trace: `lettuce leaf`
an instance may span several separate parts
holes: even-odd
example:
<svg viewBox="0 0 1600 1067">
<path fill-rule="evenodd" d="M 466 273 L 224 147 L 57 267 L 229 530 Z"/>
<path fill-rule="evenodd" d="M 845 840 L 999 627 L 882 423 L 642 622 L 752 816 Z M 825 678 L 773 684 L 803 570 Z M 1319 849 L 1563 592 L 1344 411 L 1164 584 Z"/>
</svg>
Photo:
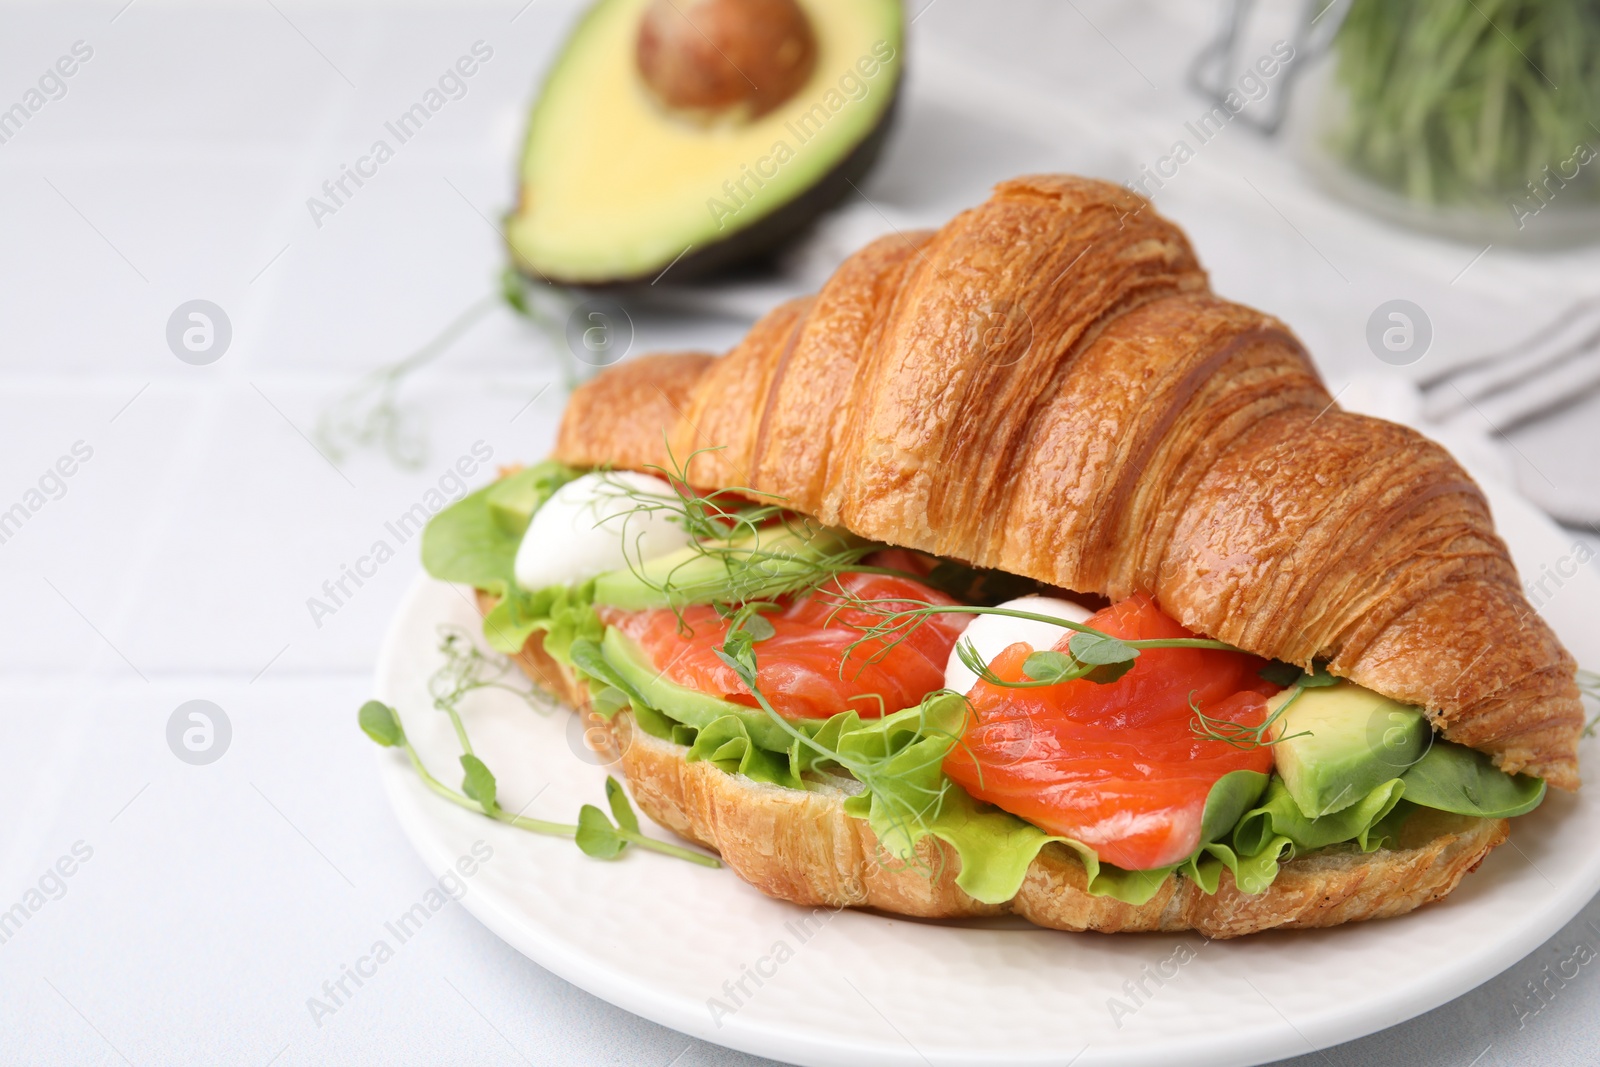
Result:
<svg viewBox="0 0 1600 1067">
<path fill-rule="evenodd" d="M 951 846 L 961 861 L 956 884 L 982 903 L 1002 903 L 1016 895 L 1032 861 L 1045 845 L 1055 841 L 1074 850 L 1086 866 L 1089 892 L 1138 905 L 1154 896 L 1175 868 L 1130 872 L 1102 863 L 1093 848 L 1072 839 L 1048 834 L 1014 815 L 980 802 L 943 774 L 943 759 L 958 741 L 967 712 L 964 697 L 944 690 L 917 707 L 864 723 L 854 711 L 830 718 L 813 740 L 839 753 L 845 766 L 871 765 L 862 793 L 843 802 L 846 813 L 867 819 L 885 851 L 900 863 L 917 864 L 916 842 L 929 834 Z M 1241 814 L 1261 796 L 1268 776 L 1241 770 L 1222 777 L 1211 789 L 1202 822 L 1201 851 L 1230 831 Z"/>
<path fill-rule="evenodd" d="M 507 508 L 491 506 L 509 493 L 535 511 L 560 487 L 583 473 L 551 460 L 518 471 L 465 497 L 433 517 L 423 531 L 421 551 L 423 566 L 434 578 L 473 586 L 499 598 L 499 602 L 485 618 L 484 633 L 492 647 L 504 653 L 516 653 L 535 630 L 545 629 L 563 649 L 579 634 L 599 635 L 586 590 L 556 587 L 535 591 L 521 590 L 516 583 L 513 564 L 528 520 Z"/>
<path fill-rule="evenodd" d="M 1054 842 L 1074 850 L 1086 868 L 1088 891 L 1136 906 L 1149 901 L 1176 872 L 1193 880 L 1207 893 L 1216 892 L 1223 869 L 1231 871 L 1242 892 L 1259 893 L 1273 883 L 1280 865 L 1296 852 L 1354 838 L 1369 852 L 1386 838 L 1373 830 L 1398 803 L 1404 787 L 1395 779 L 1344 811 L 1312 821 L 1300 814 L 1279 777 L 1239 770 L 1219 778 L 1208 795 L 1197 850 L 1181 863 L 1155 870 L 1128 871 L 1101 862 L 1095 850 L 1082 842 L 1048 833 L 1019 818 L 976 799 L 943 774 L 943 760 L 958 740 L 967 714 L 965 698 L 948 691 L 937 692 L 919 706 L 867 721 L 848 710 L 820 723 L 792 723 L 811 739 L 808 745 L 795 738 L 780 752 L 773 729 L 752 729 L 754 715 L 730 714 L 695 727 L 679 723 L 650 705 L 605 662 L 598 646 L 579 646 L 573 659 L 597 684 L 625 692 L 647 732 L 689 745 L 689 761 L 709 760 L 723 770 L 789 788 L 805 789 L 804 772 L 816 767 L 838 767 L 856 774 L 864 789 L 842 802 L 846 813 L 868 821 L 886 854 L 899 864 L 921 865 L 916 845 L 929 835 L 951 846 L 961 862 L 955 883 L 981 903 L 1002 903 L 1013 898 L 1042 847 Z"/>
<path fill-rule="evenodd" d="M 1337 812 L 1315 818 L 1307 818 L 1294 801 L 1281 777 L 1272 775 L 1260 804 L 1240 816 L 1229 841 L 1217 841 L 1206 847 L 1183 869 L 1206 893 L 1215 893 L 1224 867 L 1231 872 L 1240 891 L 1254 896 L 1272 885 L 1282 864 L 1300 853 L 1351 841 L 1365 852 L 1375 851 L 1393 839 L 1397 826 L 1387 818 L 1400 804 L 1404 788 L 1398 778 L 1377 786 L 1357 802 Z"/>
<path fill-rule="evenodd" d="M 1537 807 L 1544 798 L 1547 784 L 1541 779 L 1525 775 L 1510 775 L 1494 766 L 1488 755 L 1462 745 L 1435 738 L 1434 743 L 1419 761 L 1407 769 L 1402 777 L 1408 801 L 1452 813 L 1488 818 L 1507 818 L 1527 813 Z"/>
<path fill-rule="evenodd" d="M 920 866 L 917 844 L 929 835 L 949 845 L 960 861 L 955 883 L 981 903 L 1002 903 L 1014 897 L 1039 851 L 1052 842 L 1074 850 L 1086 869 L 1088 892 L 1137 906 L 1151 900 L 1174 875 L 1188 878 L 1208 894 L 1217 892 L 1224 869 L 1246 895 L 1264 892 L 1275 880 L 1281 866 L 1296 855 L 1347 842 L 1367 853 L 1390 844 L 1416 804 L 1408 802 L 1410 781 L 1429 783 L 1416 799 L 1422 805 L 1443 795 L 1456 810 L 1470 806 L 1469 795 L 1480 798 L 1476 809 L 1462 814 L 1491 815 L 1500 810 L 1528 810 L 1543 795 L 1543 784 L 1517 783 L 1474 753 L 1463 758 L 1442 740 L 1434 746 L 1442 753 L 1420 774 L 1383 782 L 1351 806 L 1318 818 L 1306 818 L 1279 776 L 1239 770 L 1219 778 L 1207 796 L 1198 847 L 1184 862 L 1154 870 L 1128 871 L 1101 862 L 1094 848 L 1070 838 L 1052 835 L 1015 816 L 976 799 L 943 774 L 943 761 L 960 737 L 967 713 L 965 698 L 946 690 L 933 694 L 920 705 L 872 720 L 848 710 L 823 721 L 790 724 L 809 738 L 808 744 L 743 709 L 690 726 L 653 707 L 606 662 L 596 639 L 587 636 L 573 645 L 573 666 L 590 678 L 591 692 L 614 694 L 616 707 L 631 705 L 646 732 L 689 746 L 688 760 L 713 762 L 724 771 L 789 788 L 806 789 L 805 772 L 817 768 L 838 768 L 854 774 L 864 788 L 843 802 L 845 813 L 868 821 L 888 857 L 901 865 Z"/>
<path fill-rule="evenodd" d="M 1044 846 L 1055 841 L 1075 851 L 1086 868 L 1088 893 L 1098 896 L 1107 896 L 1132 905 L 1143 904 L 1153 897 L 1171 875 L 1173 867 L 1146 871 L 1129 871 L 1101 863 L 1095 850 L 1073 839 L 1050 835 L 1017 817 L 976 800 L 951 782 L 937 814 L 925 831 L 950 845 L 961 859 L 961 869 L 955 881 L 967 893 L 983 903 L 1002 903 L 1011 899 L 1020 888 L 1030 865 Z"/>
<path fill-rule="evenodd" d="M 838 753 L 838 763 L 862 781 L 865 791 L 844 801 L 845 812 L 868 820 L 884 849 L 900 861 L 916 862 L 915 844 L 934 828 L 950 794 L 961 791 L 943 775 L 942 761 L 957 740 L 966 712 L 964 697 L 942 690 L 915 707 L 871 720 L 862 720 L 857 712 L 849 711 L 828 719 L 814 739 L 815 748 Z"/>
<path fill-rule="evenodd" d="M 592 585 L 587 583 L 580 587 L 560 590 L 544 609 L 544 614 L 536 616 L 531 620 L 536 628 L 544 632 L 543 647 L 547 654 L 566 666 L 575 666 L 572 652 L 579 642 L 598 643 L 603 636 L 605 628 L 594 610 Z"/>
<path fill-rule="evenodd" d="M 599 642 L 605 629 L 593 609 L 592 582 L 576 587 L 553 586 L 529 593 L 513 585 L 484 617 L 483 628 L 487 642 L 496 650 L 509 655 L 518 653 L 532 634 L 541 630 L 545 633 L 544 648 L 560 662 L 571 667 L 570 649 L 575 641 L 582 639 Z"/>
<path fill-rule="evenodd" d="M 806 786 L 800 775 L 804 768 L 799 741 L 795 740 L 787 751 L 777 752 L 756 743 L 751 737 L 748 724 L 739 716 L 727 715 L 697 729 L 687 757 L 688 762 L 711 761 L 725 772 L 742 774 L 754 780 L 802 790 Z"/>
<path fill-rule="evenodd" d="M 490 508 L 491 493 L 504 493 L 507 484 L 526 483 L 534 511 L 559 488 L 582 473 L 552 460 L 523 469 L 470 494 L 433 517 L 424 530 L 421 551 L 424 568 L 435 578 L 474 586 L 500 596 L 515 585 L 513 562 L 527 523 L 513 520 L 503 509 Z"/>
<path fill-rule="evenodd" d="M 963 870 L 956 883 L 978 900 L 994 904 L 1011 898 L 1018 890 L 1029 866 L 1045 843 L 1057 842 L 1075 851 L 1086 868 L 1088 892 L 1137 906 L 1152 899 L 1176 870 L 1190 875 L 1197 862 L 1209 857 L 1218 840 L 1229 833 L 1242 812 L 1261 795 L 1269 776 L 1255 771 L 1234 771 L 1214 783 L 1207 797 L 1197 851 L 1183 863 L 1153 870 L 1129 871 L 1102 862 L 1094 848 L 1070 838 L 1049 835 L 1020 819 L 995 809 L 977 810 L 978 802 L 957 788 L 965 803 L 956 802 L 949 813 L 940 812 L 940 824 L 931 831 L 954 847 L 962 857 Z M 961 809 L 973 805 L 975 815 Z M 1207 892 L 1215 892 L 1214 880 Z"/>
<path fill-rule="evenodd" d="M 513 566 L 521 535 L 507 530 L 489 511 L 487 499 L 492 485 L 469 494 L 433 517 L 424 529 L 421 548 L 422 563 L 429 574 L 442 580 L 467 584 L 501 596 L 515 583 Z"/>
</svg>

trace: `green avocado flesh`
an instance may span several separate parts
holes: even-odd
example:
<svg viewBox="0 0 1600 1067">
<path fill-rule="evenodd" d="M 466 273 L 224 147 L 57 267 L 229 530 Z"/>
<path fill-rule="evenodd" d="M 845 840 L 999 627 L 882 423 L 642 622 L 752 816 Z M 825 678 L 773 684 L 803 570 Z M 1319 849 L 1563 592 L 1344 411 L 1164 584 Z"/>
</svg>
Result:
<svg viewBox="0 0 1600 1067">
<path fill-rule="evenodd" d="M 714 697 L 669 681 L 653 665 L 639 645 L 614 627 L 609 627 L 602 641 L 602 653 L 607 663 L 642 696 L 648 705 L 677 722 L 702 730 L 717 720 L 731 715 L 742 720 L 751 739 L 762 747 L 775 752 L 785 752 L 793 740 L 759 710 Z"/>
<path fill-rule="evenodd" d="M 629 611 L 637 611 L 730 599 L 742 601 L 757 600 L 783 588 L 823 558 L 860 543 L 854 536 L 804 522 L 770 529 L 725 543 L 728 555 L 708 554 L 705 546 L 692 546 L 646 562 L 635 568 L 608 572 L 595 578 L 594 603 Z M 736 598 L 730 598 L 730 567 L 738 569 Z"/>
<path fill-rule="evenodd" d="M 1270 712 L 1287 706 L 1276 730 L 1275 760 L 1277 769 L 1295 803 L 1309 819 L 1342 810 L 1365 797 L 1376 786 L 1401 776 L 1424 755 L 1432 729 L 1422 712 L 1345 681 L 1330 687 L 1285 690 L 1268 702 Z"/>
<path fill-rule="evenodd" d="M 520 536 L 530 524 L 533 513 L 550 495 L 548 474 L 541 465 L 520 470 L 495 482 L 488 488 L 486 498 L 487 507 L 496 524 L 509 533 Z"/>
<path fill-rule="evenodd" d="M 798 0 L 812 26 L 818 49 L 814 73 L 794 96 L 757 120 L 706 125 L 668 114 L 651 96 L 637 70 L 635 45 L 646 0 L 598 0 L 577 25 L 550 73 L 531 116 L 521 167 L 520 195 L 506 231 L 512 259 L 523 272 L 560 283 L 597 284 L 652 279 L 671 264 L 674 280 L 686 280 L 768 252 L 830 205 L 864 175 L 880 148 L 900 83 L 904 26 L 900 0 Z"/>
</svg>

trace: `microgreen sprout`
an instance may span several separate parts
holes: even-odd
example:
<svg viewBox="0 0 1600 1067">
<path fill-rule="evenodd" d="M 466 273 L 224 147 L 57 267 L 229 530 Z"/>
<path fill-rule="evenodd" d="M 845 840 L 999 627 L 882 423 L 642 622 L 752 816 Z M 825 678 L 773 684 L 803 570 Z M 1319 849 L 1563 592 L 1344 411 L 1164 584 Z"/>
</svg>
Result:
<svg viewBox="0 0 1600 1067">
<path fill-rule="evenodd" d="M 684 607 L 693 604 L 721 604 L 733 608 L 752 600 L 766 601 L 808 594 L 843 572 L 885 570 L 862 565 L 861 560 L 879 547 L 801 516 L 778 503 L 756 503 L 757 490 L 742 486 L 726 487 L 701 494 L 688 487 L 687 469 L 699 455 L 717 452 L 717 448 L 697 449 L 681 465 L 668 447 L 669 466 L 650 465 L 643 468 L 669 483 L 672 496 L 642 491 L 617 478 L 608 480 L 610 491 L 631 501 L 632 509 L 619 515 L 627 542 L 627 525 L 632 516 L 662 513 L 685 529 L 692 539 L 686 557 L 661 574 L 644 566 L 638 543 L 642 531 L 625 552 L 630 573 L 646 587 L 660 594 L 682 620 Z"/>
<path fill-rule="evenodd" d="M 1292 704 L 1308 689 L 1336 685 L 1341 679 L 1332 675 L 1321 665 L 1315 665 L 1310 673 L 1293 664 L 1272 661 L 1258 673 L 1263 679 L 1294 691 L 1261 723 L 1255 726 L 1210 716 L 1201 710 L 1192 692 L 1188 701 L 1192 710 L 1191 731 L 1197 739 L 1223 742 L 1235 748 L 1250 749 L 1274 745 L 1295 737 L 1310 736 L 1310 731 L 1275 736 L 1274 732 Z"/>
<path fill-rule="evenodd" d="M 613 777 L 607 776 L 605 793 L 615 824 L 597 806 L 585 805 L 580 809 L 575 838 L 578 847 L 593 858 L 608 859 L 615 857 L 630 843 L 649 848 L 662 844 L 642 835 L 639 821 L 631 806 L 621 785 Z M 721 865 L 713 859 L 686 849 L 676 849 L 673 854 L 713 868 Z"/>
<path fill-rule="evenodd" d="M 1562 170 L 1554 189 L 1565 190 L 1581 165 L 1557 161 L 1593 159 L 1574 150 L 1593 143 L 1595 114 L 1600 101 L 1600 18 L 1590 0 L 1505 0 L 1495 3 L 1462 0 L 1398 3 L 1393 0 L 1358 0 L 1348 5 L 1335 39 L 1334 82 L 1340 92 L 1339 124 L 1329 130 L 1331 145 L 1355 170 L 1421 203 L 1480 203 L 1501 211 L 1507 194 L 1524 197 L 1536 210 L 1551 191 L 1548 174 Z M 1582 179 L 1567 196 L 1596 197 L 1596 182 Z"/>
<path fill-rule="evenodd" d="M 539 690 L 530 683 L 517 683 L 511 662 L 503 657 L 484 655 L 465 629 L 453 626 L 440 626 L 438 650 L 444 661 L 427 682 L 434 707 L 448 715 L 465 751 L 471 752 L 457 707 L 469 693 L 479 689 L 497 689 L 512 694 L 535 710 L 548 711 L 550 706 Z"/>
<path fill-rule="evenodd" d="M 968 637 L 963 636 L 956 642 L 955 651 L 960 662 L 979 678 L 990 685 L 1003 686 L 1008 683 L 992 671 L 987 661 Z M 1013 683 L 1025 687 L 1037 683 Z"/>
<path fill-rule="evenodd" d="M 440 355 L 500 304 L 499 294 L 489 294 L 472 303 L 437 335 L 407 357 L 374 370 L 319 415 L 314 433 L 323 450 L 339 461 L 349 452 L 362 447 L 380 447 L 396 465 L 409 470 L 419 468 L 427 456 L 427 441 L 414 416 L 399 406 L 399 390 L 410 376 Z"/>
<path fill-rule="evenodd" d="M 613 492 L 629 497 L 634 507 L 622 516 L 665 512 L 693 537 L 689 555 L 664 574 L 651 573 L 638 559 L 639 552 L 629 554 L 629 571 L 645 586 L 661 594 L 683 623 L 684 606 L 709 602 L 730 622 L 725 651 L 737 658 L 748 643 L 764 638 L 744 625 L 753 616 L 741 606 L 759 601 L 758 611 L 773 610 L 775 600 L 813 595 L 836 606 L 830 623 L 850 608 L 879 620 L 869 625 L 847 622 L 863 634 L 846 648 L 840 664 L 841 677 L 853 658 L 861 669 L 882 660 L 892 649 L 936 614 L 995 614 L 1049 622 L 1077 631 L 1066 653 L 1043 649 L 1033 655 L 1024 669 L 1030 682 L 1002 682 L 986 669 L 977 673 L 996 684 L 1018 687 L 1053 685 L 1080 678 L 1109 683 L 1129 670 L 1143 648 L 1186 647 L 1234 650 L 1234 646 L 1202 637 L 1126 641 L 1089 626 L 1050 615 L 969 604 L 939 605 L 925 600 L 863 597 L 836 579 L 851 572 L 920 578 L 901 569 L 868 565 L 862 560 L 883 547 L 830 529 L 784 507 L 781 498 L 765 495 L 778 503 L 754 503 L 762 494 L 746 486 L 729 486 L 700 495 L 689 488 L 687 471 L 697 457 L 719 451 L 720 447 L 698 449 L 680 464 L 667 444 L 669 466 L 647 466 L 672 487 L 672 496 L 643 492 L 618 479 L 610 482 Z M 862 645 L 871 645 L 868 655 L 856 657 Z M 701 563 L 708 558 L 717 564 L 709 569 Z M 964 655 L 977 659 L 969 645 Z"/>
<path fill-rule="evenodd" d="M 719 656 L 726 660 L 734 660 L 746 667 L 753 677 L 756 669 L 754 645 L 775 635 L 775 627 L 761 612 L 776 609 L 779 605 L 769 602 L 751 600 L 728 613 L 729 626 Z"/>
<path fill-rule="evenodd" d="M 1192 691 L 1189 697 L 1189 706 L 1193 714 L 1190 725 L 1191 731 L 1197 739 L 1221 742 L 1233 747 L 1246 750 L 1275 745 L 1293 737 L 1309 736 L 1310 730 L 1288 735 L 1274 736 L 1274 731 L 1286 712 L 1288 707 L 1302 690 L 1298 690 L 1261 723 L 1253 725 L 1207 715 L 1200 707 Z"/>
<path fill-rule="evenodd" d="M 546 821 L 507 811 L 499 802 L 497 780 L 488 766 L 475 754 L 457 705 L 471 691 L 493 687 L 511 692 L 534 707 L 538 705 L 531 691 L 500 681 L 511 667 L 482 654 L 461 631 L 445 627 L 439 648 L 446 661 L 428 682 L 435 708 L 446 712 L 463 751 L 459 759 L 463 776 L 460 790 L 450 788 L 427 768 L 409 739 L 394 707 L 373 699 L 359 709 L 358 722 L 364 733 L 381 746 L 402 748 L 417 775 L 431 791 L 458 806 L 533 833 L 572 838 L 586 854 L 599 858 L 613 858 L 628 844 L 709 867 L 721 867 L 717 858 L 644 836 L 620 785 L 612 777 L 607 779 L 606 794 L 616 822 L 614 826 L 598 808 L 585 804 L 575 825 Z"/>
<path fill-rule="evenodd" d="M 1043 688 L 1081 679 L 1103 684 L 1115 681 L 1132 669 L 1139 654 L 1139 648 L 1121 639 L 1092 631 L 1073 634 L 1066 651 L 1050 649 L 1033 651 L 1026 657 L 1022 669 L 1027 681 L 1008 680 L 996 675 L 970 640 L 964 636 L 957 642 L 956 651 L 962 663 L 986 683 L 997 687 L 1017 689 Z"/>
<path fill-rule="evenodd" d="M 921 784 L 919 776 L 942 765 L 946 748 L 937 744 L 926 746 L 926 754 L 904 760 L 909 748 L 873 754 L 841 751 L 800 730 L 773 707 L 757 683 L 758 666 L 753 646 L 746 646 L 733 655 L 720 648 L 716 655 L 738 675 L 769 719 L 794 740 L 826 761 L 840 766 L 868 789 L 889 814 L 890 833 L 906 845 L 905 863 L 932 875 L 932 871 L 911 846 L 937 815 L 952 784 L 940 773 L 937 788 Z M 952 731 L 928 721 L 934 701 L 953 698 L 966 699 L 945 689 L 928 693 L 919 706 L 917 738 L 962 744 L 961 731 Z"/>
<path fill-rule="evenodd" d="M 1579 668 L 1576 673 L 1576 681 L 1582 693 L 1600 703 L 1600 673 L 1586 670 Z M 1595 735 L 1597 725 L 1600 725 L 1600 713 L 1598 713 L 1588 721 L 1583 732 L 1583 736 L 1590 737 Z"/>
<path fill-rule="evenodd" d="M 472 302 L 433 337 L 411 354 L 374 370 L 359 380 L 356 385 L 319 414 L 314 435 L 323 451 L 337 461 L 359 448 L 380 448 L 398 467 L 414 471 L 425 461 L 428 449 L 426 434 L 414 414 L 404 410 L 399 403 L 400 390 L 411 376 L 442 355 L 482 320 L 503 305 L 535 326 L 558 357 L 567 353 L 560 324 L 578 301 L 569 291 L 530 281 L 509 267 L 500 275 L 496 289 Z M 568 391 L 579 383 L 569 358 L 563 365 Z"/>
<path fill-rule="evenodd" d="M 1032 654 L 1023 668 L 1029 682 L 1006 682 L 988 670 L 978 671 L 973 666 L 979 657 L 969 642 L 962 661 L 990 683 L 1015 688 L 1030 688 L 1083 678 L 1102 683 L 1113 681 L 1130 669 L 1141 650 L 1156 648 L 1194 648 L 1241 651 L 1228 643 L 1206 638 L 1121 639 L 1089 625 L 1052 615 L 1009 608 L 957 604 L 945 605 L 905 598 L 875 599 L 862 597 L 842 588 L 838 591 L 823 589 L 821 595 L 831 598 L 838 612 L 849 608 L 878 618 L 878 623 L 857 626 L 862 635 L 846 648 L 841 671 L 859 646 L 871 644 L 873 649 L 861 662 L 863 666 L 880 661 L 894 647 L 937 615 L 947 614 L 994 615 L 1048 623 L 1076 631 L 1065 653 L 1047 649 Z"/>
</svg>

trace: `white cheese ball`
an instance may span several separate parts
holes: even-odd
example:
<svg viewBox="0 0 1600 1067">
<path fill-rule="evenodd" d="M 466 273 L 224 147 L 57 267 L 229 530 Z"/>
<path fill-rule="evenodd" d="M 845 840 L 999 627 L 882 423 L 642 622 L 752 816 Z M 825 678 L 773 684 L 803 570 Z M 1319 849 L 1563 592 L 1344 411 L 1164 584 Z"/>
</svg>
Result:
<svg viewBox="0 0 1600 1067">
<path fill-rule="evenodd" d="M 963 634 L 975 647 L 985 663 L 990 663 L 1011 644 L 1024 641 L 1035 651 L 1051 649 L 1071 629 L 1050 623 L 1001 615 L 981 614 L 976 616 Z M 1074 622 L 1085 622 L 1092 615 L 1091 611 L 1075 603 L 1057 598 L 1037 595 L 1030 595 L 1005 602 L 997 607 L 1059 617 Z M 968 693 L 978 680 L 978 676 L 961 662 L 957 649 L 953 647 L 947 663 L 944 687 L 962 694 Z"/>
<path fill-rule="evenodd" d="M 629 568 L 686 547 L 693 539 L 675 518 L 682 514 L 674 509 L 640 507 L 654 498 L 673 505 L 680 499 L 668 482 L 654 475 L 625 471 L 586 474 L 562 486 L 534 514 L 518 548 L 513 570 L 519 587 L 532 591 L 553 585 L 577 584 L 606 572 Z"/>
</svg>

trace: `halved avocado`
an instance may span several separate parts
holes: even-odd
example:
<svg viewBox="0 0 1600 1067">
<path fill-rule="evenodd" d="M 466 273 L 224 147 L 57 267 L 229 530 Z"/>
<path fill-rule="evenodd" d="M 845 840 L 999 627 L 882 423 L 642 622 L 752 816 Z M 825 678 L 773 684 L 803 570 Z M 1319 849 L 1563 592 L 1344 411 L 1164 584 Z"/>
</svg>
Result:
<svg viewBox="0 0 1600 1067">
<path fill-rule="evenodd" d="M 531 117 L 522 163 L 519 199 L 506 229 L 512 261 L 525 273 L 556 283 L 589 285 L 654 279 L 670 265 L 674 281 L 702 276 L 771 252 L 858 183 L 875 160 L 887 133 L 901 83 L 904 23 L 900 0 L 795 0 L 810 25 L 816 52 L 810 75 L 788 98 L 755 117 L 748 108 L 732 108 L 722 117 L 674 112 L 639 72 L 637 45 L 650 0 L 599 0 L 579 22 L 549 75 Z"/>
</svg>

